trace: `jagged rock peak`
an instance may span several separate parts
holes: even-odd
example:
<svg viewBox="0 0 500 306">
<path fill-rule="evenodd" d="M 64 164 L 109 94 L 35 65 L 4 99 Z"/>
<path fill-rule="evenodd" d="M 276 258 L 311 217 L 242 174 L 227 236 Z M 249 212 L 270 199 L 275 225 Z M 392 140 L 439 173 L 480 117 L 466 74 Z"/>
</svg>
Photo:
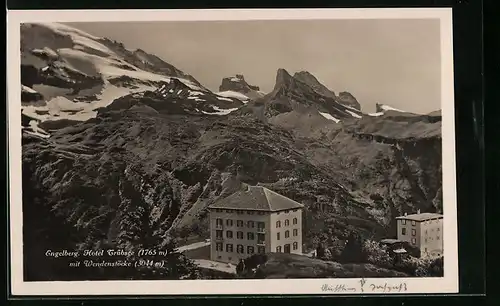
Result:
<svg viewBox="0 0 500 306">
<path fill-rule="evenodd" d="M 361 110 L 361 108 L 360 104 L 354 96 L 350 93 L 346 91 L 342 91 L 344 92 L 340 92 L 338 97 L 340 101 L 338 101 L 342 104 Z"/>
<path fill-rule="evenodd" d="M 219 88 L 219 91 L 234 91 L 242 93 L 247 93 L 251 91 L 258 91 L 261 89 L 257 86 L 251 85 L 246 82 L 244 76 L 241 74 L 236 74 L 235 76 L 227 77 L 223 78 L 221 84 Z"/>
<path fill-rule="evenodd" d="M 286 70 L 282 68 L 279 68 L 277 71 L 275 86 L 275 89 L 277 89 L 283 86 L 288 86 L 292 80 L 292 76 Z"/>
<path fill-rule="evenodd" d="M 302 82 L 308 85 L 312 88 L 318 93 L 324 96 L 336 99 L 335 93 L 320 82 L 314 75 L 307 71 L 301 71 L 294 74 L 293 78 Z"/>
</svg>

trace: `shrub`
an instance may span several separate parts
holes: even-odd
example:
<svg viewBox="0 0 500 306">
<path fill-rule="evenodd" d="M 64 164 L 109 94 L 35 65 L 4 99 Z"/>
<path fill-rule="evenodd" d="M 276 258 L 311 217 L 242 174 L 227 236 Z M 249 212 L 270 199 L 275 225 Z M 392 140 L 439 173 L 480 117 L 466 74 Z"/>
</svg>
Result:
<svg viewBox="0 0 500 306">
<path fill-rule="evenodd" d="M 381 245 L 380 243 L 372 240 L 365 240 L 363 243 L 363 248 L 362 250 L 367 259 L 368 262 L 378 266 L 385 267 L 391 267 L 393 266 L 392 262 L 392 258 L 389 253 L 386 246 Z"/>
<path fill-rule="evenodd" d="M 442 257 L 435 258 L 429 257 L 418 258 L 410 256 L 402 261 L 401 265 L 398 265 L 398 268 L 400 268 L 409 274 L 420 277 L 443 277 L 443 262 L 444 258 Z"/>
</svg>

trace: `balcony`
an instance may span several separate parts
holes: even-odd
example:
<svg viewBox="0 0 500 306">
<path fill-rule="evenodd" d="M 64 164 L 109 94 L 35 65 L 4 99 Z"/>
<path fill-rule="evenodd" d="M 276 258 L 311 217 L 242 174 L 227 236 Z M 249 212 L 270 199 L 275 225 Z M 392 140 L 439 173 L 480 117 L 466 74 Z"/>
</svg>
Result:
<svg viewBox="0 0 500 306">
<path fill-rule="evenodd" d="M 257 241 L 257 246 L 265 246 L 265 241 L 264 240 L 261 240 Z"/>
<path fill-rule="evenodd" d="M 217 229 L 221 229 L 222 231 L 223 227 L 223 224 L 216 224 L 215 227 Z"/>
<path fill-rule="evenodd" d="M 266 232 L 265 228 L 257 228 L 257 233 L 261 233 L 262 234 L 266 233 Z"/>
<path fill-rule="evenodd" d="M 215 237 L 215 241 L 223 241 L 224 240 L 222 236 L 218 236 L 220 237 Z"/>
</svg>

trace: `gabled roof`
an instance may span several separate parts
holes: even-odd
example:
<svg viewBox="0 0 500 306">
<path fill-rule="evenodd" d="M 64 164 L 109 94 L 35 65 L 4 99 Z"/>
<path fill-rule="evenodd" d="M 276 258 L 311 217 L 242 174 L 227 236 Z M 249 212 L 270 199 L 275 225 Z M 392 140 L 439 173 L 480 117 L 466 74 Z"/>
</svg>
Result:
<svg viewBox="0 0 500 306">
<path fill-rule="evenodd" d="M 261 186 L 249 186 L 247 189 L 238 191 L 227 197 L 217 202 L 209 207 L 210 208 L 245 210 L 276 211 L 301 208 L 305 206 L 304 205 Z"/>
<path fill-rule="evenodd" d="M 434 213 L 422 213 L 418 214 L 414 214 L 403 216 L 396 217 L 396 219 L 402 219 L 416 221 L 420 222 L 429 220 L 443 218 L 443 215 Z"/>
</svg>

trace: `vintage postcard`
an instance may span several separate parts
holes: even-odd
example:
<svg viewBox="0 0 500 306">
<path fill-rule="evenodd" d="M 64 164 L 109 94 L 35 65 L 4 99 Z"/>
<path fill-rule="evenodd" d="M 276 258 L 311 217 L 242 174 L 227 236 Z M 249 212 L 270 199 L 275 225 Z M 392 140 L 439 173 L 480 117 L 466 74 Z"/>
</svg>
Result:
<svg viewBox="0 0 500 306">
<path fill-rule="evenodd" d="M 8 16 L 8 85 L 11 291 L 13 295 L 118 295 L 324 294 L 458 293 L 458 271 L 452 37 L 451 9 L 432 9 L 183 10 L 119 11 L 9 11 Z"/>
</svg>

